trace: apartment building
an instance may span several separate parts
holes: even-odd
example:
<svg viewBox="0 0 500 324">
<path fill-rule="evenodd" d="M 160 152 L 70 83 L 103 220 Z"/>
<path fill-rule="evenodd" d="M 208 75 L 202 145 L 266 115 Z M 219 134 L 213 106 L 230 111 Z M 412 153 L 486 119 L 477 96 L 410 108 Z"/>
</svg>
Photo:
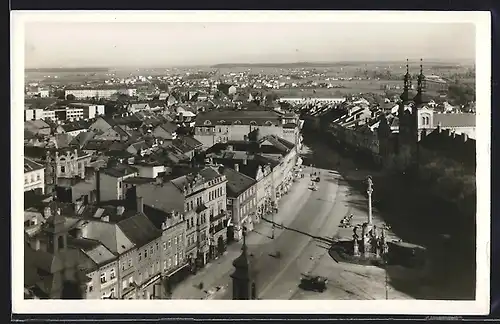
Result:
<svg viewBox="0 0 500 324">
<path fill-rule="evenodd" d="M 63 106 L 53 105 L 44 109 L 33 109 L 29 108 L 24 110 L 24 120 L 26 121 L 30 120 L 49 119 L 55 121 L 73 121 L 83 119 L 92 119 L 105 114 L 105 105 L 96 105 L 88 103 L 72 103 Z"/>
<path fill-rule="evenodd" d="M 110 98 L 116 94 L 125 94 L 129 96 L 134 96 L 137 94 L 137 90 L 133 88 L 122 87 L 110 86 L 111 87 L 89 88 L 85 88 L 65 89 L 65 96 L 67 99 L 69 95 L 73 95 L 76 99 L 99 98 Z"/>
<path fill-rule="evenodd" d="M 243 140 L 248 137 L 249 133 L 258 130 L 260 136 L 274 135 L 283 138 L 292 143 L 298 145 L 300 140 L 298 115 L 290 114 L 284 114 L 276 111 L 268 110 L 214 110 L 198 114 L 195 121 L 195 138 L 203 144 L 203 148 L 208 148 L 217 143 L 223 143 L 235 140 Z"/>
<path fill-rule="evenodd" d="M 24 160 L 24 192 L 32 190 L 40 190 L 43 195 L 45 191 L 45 166 L 25 157 Z"/>
<path fill-rule="evenodd" d="M 227 221 L 225 209 L 226 195 L 226 178 L 213 168 L 208 167 L 200 169 L 193 169 L 191 173 L 177 178 L 163 178 L 153 183 L 138 184 L 136 188 L 137 196 L 143 197 L 145 204 L 165 212 L 177 211 L 183 213 L 186 223 L 185 243 L 186 247 L 186 257 L 198 268 L 203 267 L 216 253 L 211 253 L 214 239 L 218 241 L 220 236 L 225 243 L 227 239 L 226 228 L 218 225 Z"/>
</svg>

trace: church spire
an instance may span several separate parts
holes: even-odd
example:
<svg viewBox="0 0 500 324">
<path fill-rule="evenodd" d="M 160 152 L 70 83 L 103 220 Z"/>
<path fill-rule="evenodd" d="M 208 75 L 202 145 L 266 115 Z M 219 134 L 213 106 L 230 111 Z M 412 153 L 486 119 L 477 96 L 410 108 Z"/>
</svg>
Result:
<svg viewBox="0 0 500 324">
<path fill-rule="evenodd" d="M 425 86 L 425 77 L 423 73 L 423 70 L 422 59 L 420 59 L 420 74 L 418 75 L 417 82 L 417 95 L 416 95 L 414 100 L 416 105 L 422 104 L 423 102 L 423 94 Z"/>
<path fill-rule="evenodd" d="M 409 72 L 409 67 L 408 58 L 406 61 L 406 73 L 404 76 L 404 87 L 403 92 L 400 98 L 402 99 L 403 103 L 405 103 L 409 101 L 409 90 L 411 86 L 411 76 Z"/>
</svg>

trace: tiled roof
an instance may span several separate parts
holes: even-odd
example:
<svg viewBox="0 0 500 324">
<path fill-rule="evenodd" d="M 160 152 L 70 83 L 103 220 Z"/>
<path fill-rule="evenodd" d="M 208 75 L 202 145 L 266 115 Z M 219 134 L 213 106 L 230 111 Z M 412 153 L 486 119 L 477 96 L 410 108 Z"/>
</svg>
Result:
<svg viewBox="0 0 500 324">
<path fill-rule="evenodd" d="M 219 172 L 226 176 L 227 182 L 227 193 L 229 197 L 236 198 L 242 193 L 256 183 L 256 181 L 250 177 L 231 168 L 221 167 L 219 170 Z"/>
<path fill-rule="evenodd" d="M 123 220 L 118 223 L 118 225 L 125 235 L 137 246 L 142 246 L 156 239 L 161 236 L 161 233 L 147 217 L 144 213 L 138 213 L 133 216 Z"/>
<path fill-rule="evenodd" d="M 243 125 L 248 125 L 252 122 L 254 122 L 258 125 L 265 125 L 268 121 L 276 125 L 280 123 L 281 117 L 277 112 L 266 110 L 212 110 L 212 111 L 201 113 L 196 116 L 196 126 L 202 126 L 207 125 L 206 121 L 209 121 L 211 125 L 220 124 L 231 124 L 239 121 Z"/>
<path fill-rule="evenodd" d="M 183 153 L 186 153 L 191 151 L 202 146 L 202 143 L 195 139 L 195 138 L 188 136 L 183 136 L 185 137 L 178 138 L 173 140 L 171 145 Z"/>
<path fill-rule="evenodd" d="M 95 136 L 95 133 L 90 131 L 86 131 L 88 132 L 82 132 L 80 133 L 71 140 L 70 145 L 74 145 L 80 147 L 82 147 Z"/>
<path fill-rule="evenodd" d="M 84 150 L 88 150 L 105 151 L 109 149 L 114 142 L 113 141 L 105 140 L 95 140 L 91 139 L 86 142 L 82 148 Z"/>
<path fill-rule="evenodd" d="M 24 160 L 24 173 L 42 169 L 45 168 L 44 166 L 30 159 L 25 157 Z"/>
<path fill-rule="evenodd" d="M 161 127 L 164 130 L 170 133 L 172 133 L 176 131 L 178 127 L 175 123 L 170 122 L 166 122 L 162 124 L 157 127 Z"/>
<path fill-rule="evenodd" d="M 50 128 L 50 125 L 45 122 L 46 121 L 40 120 L 27 120 L 29 121 L 25 121 L 24 126 L 25 128 L 30 129 L 43 129 Z"/>
<path fill-rule="evenodd" d="M 80 121 L 76 121 L 62 125 L 61 124 L 62 129 L 66 132 L 69 132 L 77 130 L 86 130 L 90 127 L 91 123 L 87 121 L 83 120 L 78 120 Z"/>
<path fill-rule="evenodd" d="M 119 178 L 138 172 L 136 168 L 133 167 L 126 164 L 122 164 L 120 163 L 113 166 L 109 166 L 101 171 L 102 172 L 113 177 Z"/>
</svg>

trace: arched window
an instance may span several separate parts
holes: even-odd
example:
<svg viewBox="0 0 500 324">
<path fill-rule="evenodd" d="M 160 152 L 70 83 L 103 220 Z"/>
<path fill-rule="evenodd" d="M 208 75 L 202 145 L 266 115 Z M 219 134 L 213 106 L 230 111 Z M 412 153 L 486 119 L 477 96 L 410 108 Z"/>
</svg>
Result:
<svg viewBox="0 0 500 324">
<path fill-rule="evenodd" d="M 204 123 L 204 125 L 211 125 L 211 121 L 210 120 L 206 120 Z"/>
<path fill-rule="evenodd" d="M 266 121 L 265 124 L 267 126 L 273 126 L 274 124 L 270 121 Z"/>
</svg>

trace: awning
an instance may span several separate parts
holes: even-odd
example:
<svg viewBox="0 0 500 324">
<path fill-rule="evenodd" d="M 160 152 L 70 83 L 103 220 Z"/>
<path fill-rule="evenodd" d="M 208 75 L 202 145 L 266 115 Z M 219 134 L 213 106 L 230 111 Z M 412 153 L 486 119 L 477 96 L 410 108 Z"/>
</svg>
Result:
<svg viewBox="0 0 500 324">
<path fill-rule="evenodd" d="M 171 272 L 166 274 L 165 276 L 168 277 L 170 277 L 181 270 L 185 268 L 190 264 L 186 263 L 185 264 L 176 269 Z"/>
</svg>

